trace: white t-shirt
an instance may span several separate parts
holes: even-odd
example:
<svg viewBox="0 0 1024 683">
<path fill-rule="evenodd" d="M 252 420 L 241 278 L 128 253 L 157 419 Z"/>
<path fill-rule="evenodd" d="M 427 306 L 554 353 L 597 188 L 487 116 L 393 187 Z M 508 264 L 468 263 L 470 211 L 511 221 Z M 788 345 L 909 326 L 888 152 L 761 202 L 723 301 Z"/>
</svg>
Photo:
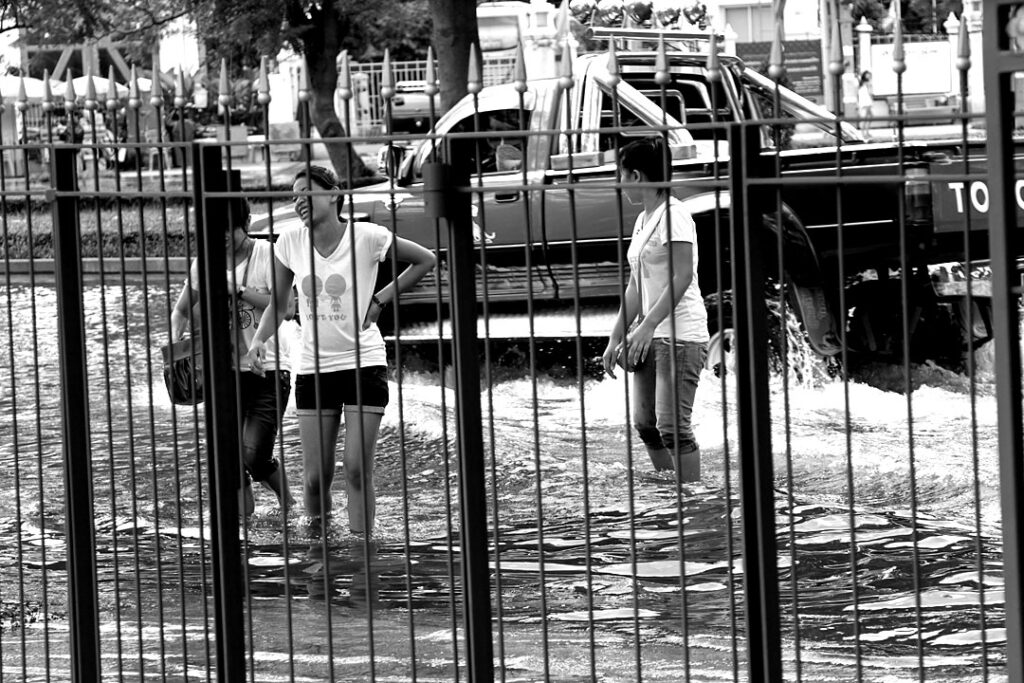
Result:
<svg viewBox="0 0 1024 683">
<path fill-rule="evenodd" d="M 229 292 L 245 286 L 249 290 L 269 296 L 272 290 L 271 249 L 270 243 L 261 239 L 254 239 L 252 251 L 248 258 L 236 264 L 233 276 L 231 269 L 227 269 L 227 288 Z M 290 339 L 294 333 L 290 324 L 284 322 L 266 344 L 266 369 L 291 371 L 290 350 Z M 257 308 L 252 304 L 239 298 L 237 302 L 238 323 L 236 327 L 237 335 L 234 348 L 240 354 L 244 354 L 248 349 L 265 309 Z M 193 260 L 190 270 L 190 286 L 197 291 L 199 281 L 198 260 Z"/>
<path fill-rule="evenodd" d="M 693 279 L 676 306 L 674 314 L 675 320 L 675 340 L 698 342 L 708 342 L 707 315 L 697 278 L 699 260 L 695 224 L 692 217 L 675 197 L 658 207 L 648 220 L 644 221 L 645 213 L 641 213 L 636 220 L 627 256 L 631 271 L 636 280 L 641 302 L 641 313 L 646 316 L 661 294 L 669 289 L 669 223 L 671 223 L 671 239 L 675 242 L 688 242 L 692 244 L 692 262 Z M 672 338 L 671 317 L 667 316 L 655 329 L 655 338 Z M 665 214 L 668 206 L 670 217 Z"/>
<path fill-rule="evenodd" d="M 869 108 L 873 107 L 874 99 L 871 86 L 866 83 L 859 86 L 857 93 L 858 107 L 863 108 Z"/>
<path fill-rule="evenodd" d="M 321 373 L 387 364 L 386 353 L 382 336 L 375 324 L 360 330 L 373 294 L 379 265 L 386 257 L 394 236 L 386 227 L 366 222 L 354 222 L 348 226 L 333 253 L 325 257 L 312 248 L 309 227 L 284 232 L 275 244 L 275 256 L 295 274 L 302 334 L 302 350 L 298 373 L 311 374 L 315 372 L 318 360 Z M 359 341 L 358 358 L 356 347 L 357 336 Z M 316 307 L 316 318 L 314 322 L 314 300 Z M 314 327 L 317 331 L 318 339 L 314 338 Z M 319 341 L 319 355 L 316 345 Z"/>
</svg>

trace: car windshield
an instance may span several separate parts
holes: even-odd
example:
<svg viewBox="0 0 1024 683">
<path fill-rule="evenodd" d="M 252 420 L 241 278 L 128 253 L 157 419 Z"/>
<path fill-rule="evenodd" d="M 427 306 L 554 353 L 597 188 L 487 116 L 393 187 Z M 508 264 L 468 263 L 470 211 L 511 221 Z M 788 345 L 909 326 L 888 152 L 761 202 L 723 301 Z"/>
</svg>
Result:
<svg viewBox="0 0 1024 683">
<path fill-rule="evenodd" d="M 826 109 L 812 102 L 783 86 L 778 86 L 774 81 L 747 66 L 743 69 L 742 76 L 752 91 L 760 96 L 763 105 L 768 105 L 769 111 L 774 105 L 774 92 L 778 88 L 782 117 L 797 119 L 798 125 L 804 124 L 817 130 L 818 136 L 830 144 L 834 144 L 834 136 L 836 121 L 835 116 Z M 857 129 L 844 120 L 840 125 L 843 143 L 865 142 Z"/>
</svg>

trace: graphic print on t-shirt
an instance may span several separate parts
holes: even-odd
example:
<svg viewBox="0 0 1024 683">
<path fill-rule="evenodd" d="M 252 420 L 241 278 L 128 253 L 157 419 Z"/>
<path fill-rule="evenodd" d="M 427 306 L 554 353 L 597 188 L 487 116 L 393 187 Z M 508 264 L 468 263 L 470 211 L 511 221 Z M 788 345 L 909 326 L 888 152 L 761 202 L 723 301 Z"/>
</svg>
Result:
<svg viewBox="0 0 1024 683">
<path fill-rule="evenodd" d="M 240 298 L 236 299 L 237 306 L 238 326 L 240 330 L 243 330 L 255 327 L 258 321 L 255 316 L 255 307 L 251 304 Z"/>
<path fill-rule="evenodd" d="M 330 297 L 330 305 L 332 313 L 340 313 L 342 304 L 341 297 L 347 289 L 347 283 L 343 276 L 335 273 L 328 276 L 325 283 L 324 288 L 325 293 Z"/>
<path fill-rule="evenodd" d="M 312 320 L 314 308 L 313 298 L 316 298 L 316 316 L 322 320 L 346 320 L 347 316 L 342 311 L 342 297 L 348 289 L 348 282 L 342 275 L 335 273 L 328 276 L 324 284 L 318 276 L 303 276 L 300 285 L 301 290 L 306 299 L 306 320 Z"/>
<path fill-rule="evenodd" d="M 307 275 L 302 280 L 300 284 L 300 290 L 306 298 L 306 302 L 307 310 L 312 311 L 312 299 L 319 296 L 322 289 L 322 283 L 319 277 Z"/>
</svg>

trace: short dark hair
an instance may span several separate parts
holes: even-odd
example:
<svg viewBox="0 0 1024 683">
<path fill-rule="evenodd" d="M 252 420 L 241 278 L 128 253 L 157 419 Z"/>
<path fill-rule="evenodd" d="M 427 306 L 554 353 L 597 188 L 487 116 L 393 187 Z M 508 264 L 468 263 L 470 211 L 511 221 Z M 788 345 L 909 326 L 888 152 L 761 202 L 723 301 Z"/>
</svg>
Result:
<svg viewBox="0 0 1024 683">
<path fill-rule="evenodd" d="M 332 190 L 339 189 L 339 184 L 337 178 L 333 172 L 325 167 L 317 165 L 313 165 L 302 169 L 296 173 L 294 180 L 306 177 L 314 181 L 324 189 Z"/>
<path fill-rule="evenodd" d="M 248 232 L 251 215 L 250 205 L 247 199 L 243 197 L 237 197 L 229 200 L 230 206 L 227 223 L 227 228 L 228 232 L 232 232 L 236 229 L 240 228 Z"/>
<path fill-rule="evenodd" d="M 650 182 L 663 182 L 671 180 L 672 170 L 670 162 L 666 163 L 666 149 L 664 141 L 661 137 L 653 136 L 629 143 L 620 149 L 619 160 L 621 168 L 630 171 L 638 171 Z"/>
</svg>

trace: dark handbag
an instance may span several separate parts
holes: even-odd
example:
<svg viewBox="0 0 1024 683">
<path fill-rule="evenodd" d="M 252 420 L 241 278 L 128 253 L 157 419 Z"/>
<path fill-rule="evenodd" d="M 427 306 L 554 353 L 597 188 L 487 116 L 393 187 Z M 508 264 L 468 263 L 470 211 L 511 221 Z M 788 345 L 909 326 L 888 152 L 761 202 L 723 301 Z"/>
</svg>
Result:
<svg viewBox="0 0 1024 683">
<path fill-rule="evenodd" d="M 160 347 L 163 359 L 165 385 L 172 403 L 179 405 L 196 405 L 204 401 L 204 387 L 202 363 L 202 346 L 198 338 L 188 337 L 174 343 Z"/>
</svg>

